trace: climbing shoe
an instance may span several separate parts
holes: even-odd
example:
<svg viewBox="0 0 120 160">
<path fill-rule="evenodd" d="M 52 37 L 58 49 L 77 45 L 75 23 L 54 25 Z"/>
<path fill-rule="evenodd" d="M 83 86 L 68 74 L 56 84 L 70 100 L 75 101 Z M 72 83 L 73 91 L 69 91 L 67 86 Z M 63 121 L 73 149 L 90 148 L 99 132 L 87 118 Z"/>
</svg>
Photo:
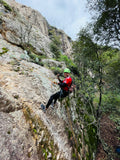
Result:
<svg viewBox="0 0 120 160">
<path fill-rule="evenodd" d="M 46 112 L 46 106 L 42 104 L 41 105 L 41 109 L 45 112 Z"/>
<path fill-rule="evenodd" d="M 53 109 L 54 109 L 55 104 L 53 103 L 49 106 Z"/>
</svg>

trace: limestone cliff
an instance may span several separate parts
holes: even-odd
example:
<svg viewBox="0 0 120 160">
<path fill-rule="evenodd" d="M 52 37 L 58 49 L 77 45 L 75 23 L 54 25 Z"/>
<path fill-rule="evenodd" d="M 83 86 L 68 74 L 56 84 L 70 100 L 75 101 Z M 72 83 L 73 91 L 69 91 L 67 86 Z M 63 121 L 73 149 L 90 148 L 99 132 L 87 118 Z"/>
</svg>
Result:
<svg viewBox="0 0 120 160">
<path fill-rule="evenodd" d="M 50 47 L 51 39 L 50 41 L 49 31 L 51 28 L 51 27 L 46 20 L 38 11 L 34 10 L 31 8 L 24 5 L 18 3 L 13 0 L 1 0 L 0 7 L 0 31 L 5 40 L 16 45 L 23 46 L 26 44 L 31 44 L 36 50 L 37 54 L 42 55 L 40 54 L 45 55 L 48 57 L 53 57 L 53 53 L 50 51 Z M 60 34 L 61 46 L 61 51 L 62 53 L 70 56 L 70 54 L 72 50 L 72 41 L 64 32 L 57 29 L 56 30 L 56 35 Z M 6 5 L 3 3 L 1 2 L 6 2 L 7 4 L 7 5 Z M 9 5 L 9 7 L 7 6 L 8 5 Z"/>
<path fill-rule="evenodd" d="M 64 68 L 65 64 L 62 62 L 58 62 L 49 58 L 53 58 L 53 54 L 50 50 L 50 46 L 51 40 L 49 33 L 51 27 L 45 19 L 39 12 L 32 9 L 23 5 L 17 3 L 13 0 L 0 0 L 0 160 L 46 160 L 50 159 L 61 160 L 72 160 L 72 148 L 69 142 L 67 134 L 65 128 L 67 121 L 65 113 L 65 108 L 60 106 L 60 102 L 57 102 L 56 107 L 54 110 L 50 108 L 46 114 L 40 109 L 41 103 L 45 103 L 49 100 L 50 95 L 59 90 L 59 87 L 52 84 L 53 80 L 57 81 L 56 77 L 53 73 L 48 67 L 57 67 Z M 55 33 L 60 36 L 61 44 L 61 49 L 63 53 L 70 56 L 72 42 L 68 36 L 62 31 L 56 29 Z M 39 56 L 44 56 L 48 57 L 41 62 L 40 63 L 38 57 L 34 58 L 35 53 Z M 28 51 L 31 51 L 32 57 L 30 55 Z M 42 65 L 46 63 L 48 65 Z"/>
<path fill-rule="evenodd" d="M 71 160 L 71 147 L 69 143 L 67 134 L 66 134 L 64 125 L 65 125 L 64 117 L 62 113 L 64 112 L 64 108 L 60 108 L 60 103 L 58 102 L 54 111 L 51 107 L 46 114 L 40 109 L 41 103 L 46 103 L 50 95 L 59 89 L 51 83 L 56 78 L 52 71 L 44 67 L 31 62 L 28 57 L 24 52 L 24 50 L 2 39 L 2 36 L 0 36 L 0 90 L 0 147 L 0 160 L 12 159 L 17 160 L 27 159 L 34 160 L 43 160 L 47 159 L 66 160 L 64 159 Z"/>
</svg>

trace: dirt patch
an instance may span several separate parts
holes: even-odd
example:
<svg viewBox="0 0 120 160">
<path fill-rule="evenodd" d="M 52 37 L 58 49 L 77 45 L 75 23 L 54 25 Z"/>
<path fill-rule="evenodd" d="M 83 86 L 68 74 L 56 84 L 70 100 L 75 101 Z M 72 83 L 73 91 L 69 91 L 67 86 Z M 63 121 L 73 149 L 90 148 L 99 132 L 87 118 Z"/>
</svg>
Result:
<svg viewBox="0 0 120 160">
<path fill-rule="evenodd" d="M 120 160 L 120 158 L 115 152 L 116 145 L 117 147 L 120 143 L 120 140 L 118 139 L 119 135 L 119 133 L 117 132 L 115 123 L 111 120 L 110 120 L 108 115 L 104 115 L 101 119 L 100 125 L 101 127 L 100 129 L 101 133 L 101 137 L 108 146 L 109 147 L 112 149 L 112 152 L 114 156 L 113 155 L 114 159 L 115 160 Z M 97 149 L 97 153 L 96 160 L 107 160 L 107 155 L 103 149 L 101 144 L 100 144 Z"/>
</svg>

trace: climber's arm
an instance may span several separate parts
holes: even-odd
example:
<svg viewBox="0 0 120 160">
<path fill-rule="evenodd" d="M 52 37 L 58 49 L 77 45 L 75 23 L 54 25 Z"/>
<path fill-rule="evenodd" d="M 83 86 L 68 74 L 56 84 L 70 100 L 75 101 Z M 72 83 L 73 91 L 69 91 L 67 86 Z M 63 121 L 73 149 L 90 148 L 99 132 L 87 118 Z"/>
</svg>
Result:
<svg viewBox="0 0 120 160">
<path fill-rule="evenodd" d="M 60 75 L 58 73 L 57 78 L 59 81 L 59 83 L 62 83 L 62 81 L 59 77 Z"/>
<path fill-rule="evenodd" d="M 62 82 L 57 84 L 62 88 L 65 87 L 67 87 L 67 84 Z"/>
</svg>

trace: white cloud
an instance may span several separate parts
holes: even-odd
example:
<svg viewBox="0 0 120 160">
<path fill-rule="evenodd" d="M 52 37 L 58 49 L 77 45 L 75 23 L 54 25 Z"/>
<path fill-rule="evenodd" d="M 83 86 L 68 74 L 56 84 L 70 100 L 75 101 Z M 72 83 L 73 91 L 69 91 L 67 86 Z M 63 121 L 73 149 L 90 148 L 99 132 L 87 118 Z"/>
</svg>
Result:
<svg viewBox="0 0 120 160">
<path fill-rule="evenodd" d="M 86 8 L 86 0 L 82 1 L 84 0 L 15 0 L 18 2 L 26 5 L 29 6 L 34 9 L 38 10 L 47 20 L 49 24 L 63 30 L 74 40 L 81 27 L 85 25 L 90 18 L 90 16 L 87 11 Z"/>
</svg>

